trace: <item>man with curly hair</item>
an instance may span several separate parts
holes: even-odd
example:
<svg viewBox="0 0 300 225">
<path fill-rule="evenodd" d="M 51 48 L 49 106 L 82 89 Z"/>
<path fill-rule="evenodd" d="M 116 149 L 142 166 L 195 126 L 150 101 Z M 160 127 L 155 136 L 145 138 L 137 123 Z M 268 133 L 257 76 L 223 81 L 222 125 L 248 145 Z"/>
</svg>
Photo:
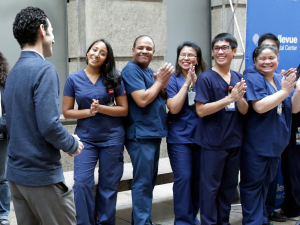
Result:
<svg viewBox="0 0 300 225">
<path fill-rule="evenodd" d="M 73 190 L 68 188 L 64 182 L 63 170 L 60 160 L 60 149 L 73 156 L 78 155 L 84 147 L 77 136 L 72 136 L 60 122 L 59 101 L 59 80 L 56 68 L 43 58 L 52 56 L 52 46 L 54 42 L 53 30 L 50 22 L 42 9 L 31 7 L 27 7 L 18 13 L 13 24 L 13 32 L 22 50 L 21 55 L 19 59 L 8 75 L 5 87 L 4 102 L 6 107 L 7 129 L 10 135 L 10 141 L 8 149 L 7 177 L 10 187 L 18 224 L 27 225 L 71 225 L 76 224 Z"/>
</svg>

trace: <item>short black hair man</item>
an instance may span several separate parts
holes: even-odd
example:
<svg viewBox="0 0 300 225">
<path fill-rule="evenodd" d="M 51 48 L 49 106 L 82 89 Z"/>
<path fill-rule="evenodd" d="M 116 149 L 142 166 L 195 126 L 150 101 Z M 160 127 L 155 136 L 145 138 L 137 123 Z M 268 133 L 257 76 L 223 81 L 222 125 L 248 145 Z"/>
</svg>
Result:
<svg viewBox="0 0 300 225">
<path fill-rule="evenodd" d="M 237 52 L 237 41 L 230 33 L 220 33 L 212 40 L 212 50 L 215 64 L 211 69 L 207 70 L 200 75 L 196 83 L 196 95 L 195 99 L 197 112 L 201 119 L 197 126 L 194 139 L 195 143 L 201 146 L 201 152 L 200 163 L 201 167 L 200 184 L 201 190 L 200 195 L 201 225 L 216 224 L 229 224 L 229 216 L 232 202 L 238 182 L 238 177 L 242 140 L 243 135 L 242 116 L 246 114 L 249 106 L 244 96 L 247 87 L 243 79 L 241 74 L 230 69 L 231 63 L 233 58 Z"/>
<path fill-rule="evenodd" d="M 7 78 L 4 99 L 7 116 L 7 128 L 10 135 L 10 142 L 8 148 L 8 157 L 7 178 L 9 182 L 18 224 L 27 225 L 36 225 L 40 224 L 49 225 L 57 224 L 72 225 L 76 224 L 75 211 L 73 196 L 73 191 L 65 185 L 60 156 L 60 149 L 74 156 L 81 152 L 83 145 L 76 136 L 72 136 L 60 122 L 60 114 L 58 105 L 59 97 L 59 80 L 56 68 L 43 58 L 52 56 L 52 46 L 54 42 L 53 29 L 49 20 L 42 9 L 31 7 L 27 7 L 18 13 L 13 24 L 13 32 L 22 50 L 20 58 L 12 69 Z"/>
<path fill-rule="evenodd" d="M 133 167 L 132 196 L 133 207 L 132 220 L 134 224 L 152 224 L 151 212 L 152 202 L 152 195 L 156 180 L 157 174 L 159 156 L 161 139 L 167 136 L 165 99 L 161 96 L 165 93 L 165 89 L 168 83 L 170 77 L 174 72 L 173 66 L 167 63 L 155 73 L 149 66 L 155 51 L 155 47 L 152 38 L 146 35 L 141 35 L 135 39 L 132 50 L 133 60 L 128 63 L 122 71 L 122 75 L 127 92 L 129 109 L 125 127 L 126 133 L 125 145 L 130 156 Z"/>
</svg>

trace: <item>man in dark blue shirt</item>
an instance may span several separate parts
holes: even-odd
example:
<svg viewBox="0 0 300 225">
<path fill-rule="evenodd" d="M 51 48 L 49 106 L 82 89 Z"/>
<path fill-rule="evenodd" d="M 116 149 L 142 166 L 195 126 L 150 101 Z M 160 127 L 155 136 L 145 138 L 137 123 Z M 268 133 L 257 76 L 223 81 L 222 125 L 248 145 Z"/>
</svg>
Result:
<svg viewBox="0 0 300 225">
<path fill-rule="evenodd" d="M 154 41 L 149 36 L 143 35 L 136 38 L 132 50 L 133 56 L 133 60 L 128 63 L 122 71 L 122 75 L 128 97 L 129 110 L 125 125 L 126 133 L 125 145 L 132 161 L 133 169 L 132 194 L 133 209 L 132 218 L 133 223 L 138 225 L 149 224 L 153 224 L 151 216 L 152 198 L 153 189 L 155 185 L 157 175 L 161 138 L 167 136 L 166 111 L 165 102 L 163 96 L 170 77 L 174 72 L 173 66 L 167 63 L 155 73 L 149 66 L 155 51 Z"/>
<path fill-rule="evenodd" d="M 220 224 L 229 224 L 229 216 L 232 202 L 238 182 L 238 174 L 240 162 L 240 151 L 242 143 L 242 115 L 246 114 L 248 110 L 248 104 L 244 96 L 246 85 L 240 74 L 230 69 L 232 60 L 237 51 L 237 41 L 231 34 L 225 33 L 220 33 L 213 39 L 212 44 L 213 56 L 216 64 L 211 68 L 199 75 L 196 85 L 196 95 L 195 99 L 197 112 L 200 117 L 195 134 L 195 143 L 201 146 L 200 179 L 200 185 L 201 189 L 200 193 L 201 225 Z"/>
<path fill-rule="evenodd" d="M 10 142 L 8 148 L 8 157 L 7 178 L 9 182 L 18 224 L 27 225 L 35 225 L 39 224 L 50 225 L 72 225 L 76 224 L 75 211 L 73 196 L 73 191 L 65 185 L 60 156 L 60 149 L 74 156 L 80 153 L 83 147 L 77 136 L 72 136 L 60 122 L 60 116 L 58 104 L 59 98 L 59 78 L 55 67 L 43 58 L 52 56 L 52 46 L 54 42 L 53 30 L 50 22 L 42 9 L 29 7 L 17 13 L 13 26 L 14 35 L 22 49 L 21 56 L 7 77 L 4 99 L 7 116 L 7 129 L 10 135 Z"/>
</svg>

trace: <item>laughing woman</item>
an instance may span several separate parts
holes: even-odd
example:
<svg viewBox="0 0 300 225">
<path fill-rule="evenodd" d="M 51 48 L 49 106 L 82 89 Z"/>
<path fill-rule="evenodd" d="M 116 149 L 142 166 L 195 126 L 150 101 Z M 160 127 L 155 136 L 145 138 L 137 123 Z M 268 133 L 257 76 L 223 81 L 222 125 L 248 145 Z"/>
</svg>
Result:
<svg viewBox="0 0 300 225">
<path fill-rule="evenodd" d="M 194 105 L 195 90 L 194 85 L 199 74 L 208 68 L 203 60 L 201 49 L 197 44 L 190 42 L 185 42 L 177 47 L 176 74 L 172 75 L 167 86 L 167 105 L 169 109 L 168 118 L 168 133 L 167 144 L 170 161 L 174 175 L 174 181 L 173 190 L 175 219 L 174 224 L 200 224 L 196 216 L 199 210 L 199 170 L 194 167 L 199 166 L 200 158 L 199 160 L 200 152 L 194 144 L 194 135 L 198 119 L 192 108 Z M 189 103 L 189 98 L 191 99 Z"/>
<path fill-rule="evenodd" d="M 126 116 L 128 112 L 128 106 L 126 92 L 121 77 L 117 72 L 115 68 L 115 63 L 112 49 L 109 43 L 105 39 L 100 39 L 91 44 L 87 52 L 87 67 L 83 70 L 74 73 L 69 76 L 65 85 L 63 101 L 63 113 L 66 118 L 77 119 L 77 126 L 75 132 L 84 144 L 85 148 L 80 155 L 76 156 L 74 160 L 74 177 L 75 183 L 73 187 L 74 191 L 77 220 L 77 224 L 87 225 L 102 224 L 115 224 L 116 202 L 118 186 L 123 172 L 124 129 L 122 123 L 122 117 Z M 98 160 L 99 162 L 99 178 L 95 199 L 93 190 L 94 188 L 94 170 Z M 95 222 L 93 217 L 96 210 L 99 221 Z M 78 110 L 74 108 L 75 99 L 78 105 Z M 115 101 L 116 106 L 113 106 Z"/>
<path fill-rule="evenodd" d="M 278 65 L 278 52 L 277 48 L 271 45 L 261 45 L 253 53 L 255 68 L 244 75 L 245 80 L 248 86 L 246 94 L 247 101 L 249 102 L 249 110 L 246 116 L 246 122 L 244 128 L 244 134 L 241 159 L 241 200 L 243 212 L 243 225 L 262 224 L 269 224 L 265 204 L 268 187 L 275 177 L 281 154 L 289 142 L 291 129 L 292 113 L 297 113 L 300 109 L 300 81 L 295 82 L 296 76 L 294 72 L 286 78 L 282 75 L 274 73 Z M 296 84 L 296 89 L 293 88 Z"/>
</svg>

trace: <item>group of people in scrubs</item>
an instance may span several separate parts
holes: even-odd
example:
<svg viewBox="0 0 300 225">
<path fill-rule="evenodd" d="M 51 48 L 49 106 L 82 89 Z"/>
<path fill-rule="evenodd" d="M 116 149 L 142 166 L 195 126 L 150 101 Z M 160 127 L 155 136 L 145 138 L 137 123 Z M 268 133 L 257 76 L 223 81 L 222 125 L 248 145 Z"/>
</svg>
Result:
<svg viewBox="0 0 300 225">
<path fill-rule="evenodd" d="M 160 114 L 164 108 L 158 100 L 148 106 L 136 100 L 140 90 L 154 88 L 157 78 L 155 72 L 145 63 L 145 68 L 138 49 L 142 46 L 140 52 L 153 50 L 142 50 L 143 45 L 155 45 L 149 36 L 140 36 L 135 41 L 133 49 L 133 58 L 124 69 L 122 75 L 116 71 L 112 47 L 107 40 L 99 39 L 92 43 L 87 50 L 87 67 L 70 75 L 65 83 L 63 102 L 63 113 L 66 118 L 77 119 L 76 133 L 86 148 L 74 160 L 74 188 L 77 224 L 96 224 L 94 213 L 98 218 L 97 224 L 115 224 L 116 203 L 118 186 L 123 173 L 123 150 L 125 144 L 131 157 L 134 169 L 133 194 L 133 224 L 154 224 L 150 215 L 143 216 L 142 212 L 151 210 L 152 201 L 142 200 L 144 195 L 151 199 L 155 183 L 159 153 L 160 138 L 167 135 L 167 147 L 174 178 L 173 188 L 175 224 L 200 224 L 196 214 L 201 210 L 201 225 L 228 224 L 231 205 L 238 183 L 238 174 L 241 170 L 241 198 L 243 210 L 243 225 L 269 224 L 265 203 L 270 183 L 275 179 L 281 154 L 290 141 L 292 114 L 300 111 L 300 81 L 296 81 L 296 70 L 287 70 L 286 76 L 275 73 L 278 63 L 278 48 L 264 43 L 253 52 L 254 65 L 243 75 L 230 69 L 232 60 L 237 52 L 237 41 L 231 34 L 221 33 L 212 40 L 212 49 L 215 65 L 209 69 L 203 60 L 200 47 L 195 43 L 187 41 L 178 46 L 175 72 L 168 64 L 158 71 L 169 70 L 160 87 L 164 87 L 154 99 L 165 98 L 168 109 L 167 121 L 159 121 L 167 124 L 168 134 L 163 126 L 157 130 L 147 130 L 147 125 L 163 118 Z M 153 168 L 142 164 L 141 159 L 146 160 L 147 155 L 141 156 L 140 147 L 150 152 L 154 151 L 155 158 Z M 95 198 L 94 193 L 94 168 L 99 161 L 99 179 Z M 142 173 L 148 169 L 152 179 L 146 184 Z M 152 132 L 161 132 L 159 138 L 151 138 Z M 125 124 L 132 120 L 132 124 L 125 129 L 122 121 L 125 117 Z M 148 114 L 148 119 L 139 115 L 139 111 Z M 144 189 L 147 185 L 152 186 L 149 190 Z"/>
</svg>

